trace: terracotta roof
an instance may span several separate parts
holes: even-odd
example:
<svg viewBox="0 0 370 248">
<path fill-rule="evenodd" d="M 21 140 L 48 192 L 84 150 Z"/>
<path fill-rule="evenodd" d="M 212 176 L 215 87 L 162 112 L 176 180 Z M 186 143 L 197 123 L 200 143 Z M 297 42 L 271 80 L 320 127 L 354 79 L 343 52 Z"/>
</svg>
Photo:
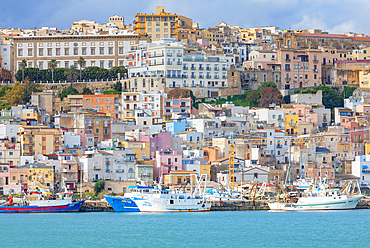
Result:
<svg viewBox="0 0 370 248">
<path fill-rule="evenodd" d="M 320 34 L 302 33 L 296 33 L 296 36 L 307 37 L 325 38 L 335 38 L 350 39 L 354 41 L 370 41 L 370 37 L 351 37 L 346 35 L 332 34 Z"/>
<path fill-rule="evenodd" d="M 370 63 L 370 60 L 336 60 L 335 63 Z"/>
</svg>

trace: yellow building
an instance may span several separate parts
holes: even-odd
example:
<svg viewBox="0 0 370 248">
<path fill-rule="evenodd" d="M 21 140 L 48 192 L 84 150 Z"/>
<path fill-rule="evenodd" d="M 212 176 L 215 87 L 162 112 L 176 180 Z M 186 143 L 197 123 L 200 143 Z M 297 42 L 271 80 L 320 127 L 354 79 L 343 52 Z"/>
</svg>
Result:
<svg viewBox="0 0 370 248">
<path fill-rule="evenodd" d="M 21 126 L 19 129 L 19 135 L 21 143 L 22 156 L 34 156 L 36 159 L 38 155 L 49 154 L 57 152 L 62 151 L 62 133 L 59 129 L 55 128 L 39 127 L 25 127 Z"/>
<path fill-rule="evenodd" d="M 164 176 L 164 184 L 168 185 L 181 184 L 188 181 L 188 182 L 192 182 L 193 186 L 197 185 L 196 184 L 197 176 L 197 172 L 195 171 L 189 171 L 179 170 L 177 171 L 170 171 L 170 173 Z M 191 178 L 192 176 L 192 180 Z"/>
<path fill-rule="evenodd" d="M 18 167 L 19 168 L 27 168 L 29 173 L 28 174 L 28 178 L 27 183 L 29 187 L 35 180 L 36 182 L 36 186 L 35 184 L 36 190 L 39 187 L 45 186 L 47 189 L 51 189 L 51 191 L 54 187 L 54 168 L 45 164 L 41 163 L 32 163 L 34 164 L 29 164 Z"/>
<path fill-rule="evenodd" d="M 141 12 L 135 15 L 135 19 L 134 24 L 135 24 L 134 31 L 138 34 L 146 34 L 154 41 L 160 40 L 162 38 L 174 38 L 178 39 L 178 15 L 174 15 L 165 12 L 165 6 L 156 6 L 156 14 L 142 14 Z"/>
<path fill-rule="evenodd" d="M 136 157 L 137 159 L 141 159 L 150 158 L 150 149 L 149 142 L 139 141 L 124 141 L 123 140 L 122 145 L 125 149 L 132 149 L 132 153 L 136 153 Z"/>
<path fill-rule="evenodd" d="M 285 125 L 286 135 L 297 135 L 299 131 L 299 117 L 297 114 L 293 115 L 286 114 L 285 117 Z"/>
<path fill-rule="evenodd" d="M 370 47 L 365 47 L 367 48 L 353 50 L 349 52 L 347 52 L 347 60 L 369 60 L 370 58 Z"/>
<path fill-rule="evenodd" d="M 365 143 L 365 155 L 369 155 L 370 153 L 370 143 Z"/>
<path fill-rule="evenodd" d="M 370 79 L 370 75 L 368 71 L 359 71 L 359 87 L 362 88 L 370 88 L 369 81 Z"/>
</svg>

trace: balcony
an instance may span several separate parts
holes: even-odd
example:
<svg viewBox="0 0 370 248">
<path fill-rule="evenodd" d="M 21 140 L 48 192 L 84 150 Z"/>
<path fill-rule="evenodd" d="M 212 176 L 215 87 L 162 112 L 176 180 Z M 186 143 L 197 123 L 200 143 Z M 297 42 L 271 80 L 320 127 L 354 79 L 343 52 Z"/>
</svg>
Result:
<svg viewBox="0 0 370 248">
<path fill-rule="evenodd" d="M 362 173 L 369 174 L 370 174 L 370 170 L 362 170 Z"/>
<path fill-rule="evenodd" d="M 195 70 L 196 68 L 195 67 L 191 67 L 191 70 Z"/>
<path fill-rule="evenodd" d="M 173 162 L 162 162 L 162 166 L 168 166 L 169 167 L 173 165 Z"/>
<path fill-rule="evenodd" d="M 203 70 L 205 68 L 201 66 L 200 65 L 199 70 Z"/>
<path fill-rule="evenodd" d="M 65 182 L 77 182 L 78 181 L 77 177 L 62 177 L 62 180 Z"/>
<path fill-rule="evenodd" d="M 222 70 L 225 71 L 226 71 L 226 67 L 223 67 Z"/>
<path fill-rule="evenodd" d="M 199 75 L 199 78 L 203 78 L 203 75 Z"/>
<path fill-rule="evenodd" d="M 216 71 L 220 69 L 217 67 L 214 68 L 215 72 Z"/>
<path fill-rule="evenodd" d="M 151 64 L 148 65 L 150 66 L 155 66 L 164 65 L 164 63 L 160 62 L 159 63 Z"/>
<path fill-rule="evenodd" d="M 286 66 L 285 71 L 290 71 L 291 70 L 288 66 L 287 68 Z"/>
<path fill-rule="evenodd" d="M 282 148 L 282 146 L 283 145 L 279 144 L 275 147 L 280 148 Z"/>
<path fill-rule="evenodd" d="M 287 62 L 289 62 L 292 61 L 288 58 L 284 60 Z"/>
<path fill-rule="evenodd" d="M 206 67 L 206 70 L 210 71 L 212 69 L 210 67 Z"/>
<path fill-rule="evenodd" d="M 183 63 L 181 61 L 177 61 L 177 65 L 181 65 Z"/>
<path fill-rule="evenodd" d="M 168 53 L 167 56 L 171 57 L 173 55 L 170 53 Z"/>
<path fill-rule="evenodd" d="M 291 81 L 291 78 L 287 77 L 286 76 L 285 81 Z"/>
<path fill-rule="evenodd" d="M 178 53 L 177 56 L 177 57 L 181 57 L 183 55 Z"/>
<path fill-rule="evenodd" d="M 217 79 L 220 77 L 217 75 L 215 75 L 214 78 Z"/>
<path fill-rule="evenodd" d="M 156 54 L 152 55 L 149 55 L 149 58 L 162 57 L 165 55 L 163 54 Z"/>
<path fill-rule="evenodd" d="M 209 75 L 208 74 L 206 78 L 208 79 L 211 79 L 211 76 Z"/>
<path fill-rule="evenodd" d="M 188 67 L 186 66 L 183 67 L 184 70 L 188 70 Z"/>
<path fill-rule="evenodd" d="M 101 170 L 101 166 L 94 166 L 93 169 L 96 170 Z"/>
<path fill-rule="evenodd" d="M 119 173 L 124 173 L 124 169 L 116 169 L 116 171 L 114 172 Z"/>
<path fill-rule="evenodd" d="M 60 172 L 65 173 L 77 173 L 77 170 L 75 169 L 64 169 Z"/>
<path fill-rule="evenodd" d="M 313 69 L 314 72 L 319 72 L 319 70 L 317 69 Z"/>
<path fill-rule="evenodd" d="M 182 75 L 182 78 L 187 78 L 189 76 L 185 75 Z"/>
<path fill-rule="evenodd" d="M 171 61 L 167 61 L 167 65 L 172 65 L 172 62 Z"/>
<path fill-rule="evenodd" d="M 195 75 L 191 75 L 191 78 L 196 78 L 196 76 Z"/>
<path fill-rule="evenodd" d="M 222 79 L 226 79 L 226 76 L 222 76 Z"/>
<path fill-rule="evenodd" d="M 320 61 L 316 59 L 313 60 L 314 63 L 318 63 Z"/>
</svg>

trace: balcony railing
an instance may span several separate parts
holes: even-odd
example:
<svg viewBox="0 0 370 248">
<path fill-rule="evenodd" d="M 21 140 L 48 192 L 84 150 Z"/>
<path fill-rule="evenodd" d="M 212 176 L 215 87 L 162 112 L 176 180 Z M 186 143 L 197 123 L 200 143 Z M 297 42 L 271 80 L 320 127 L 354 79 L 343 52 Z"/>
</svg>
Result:
<svg viewBox="0 0 370 248">
<path fill-rule="evenodd" d="M 178 53 L 177 56 L 177 57 L 181 57 L 183 55 Z"/>
<path fill-rule="evenodd" d="M 291 78 L 287 77 L 286 76 L 285 81 L 291 81 Z"/>
<path fill-rule="evenodd" d="M 167 61 L 167 65 L 172 65 L 172 62 L 171 61 Z"/>
<path fill-rule="evenodd" d="M 94 166 L 93 169 L 96 170 L 101 170 L 101 166 Z"/>
<path fill-rule="evenodd" d="M 292 69 L 288 68 L 285 68 L 285 71 L 290 71 Z"/>
<path fill-rule="evenodd" d="M 177 61 L 177 65 L 181 65 L 183 63 L 181 61 Z"/>
<path fill-rule="evenodd" d="M 162 162 L 162 165 L 165 166 L 172 166 L 173 164 L 173 162 Z"/>
<path fill-rule="evenodd" d="M 195 67 L 191 67 L 191 70 L 195 70 L 197 68 Z"/>
<path fill-rule="evenodd" d="M 217 79 L 220 77 L 217 75 L 215 75 L 214 78 Z"/>
<path fill-rule="evenodd" d="M 172 56 L 172 54 L 170 53 L 168 53 L 167 56 Z"/>
<path fill-rule="evenodd" d="M 201 66 L 200 65 L 199 70 L 203 70 L 205 68 Z"/>
<path fill-rule="evenodd" d="M 184 70 L 188 70 L 188 67 L 186 66 L 183 67 Z"/>
<path fill-rule="evenodd" d="M 319 70 L 317 69 L 313 69 L 314 72 L 319 72 Z"/>
<path fill-rule="evenodd" d="M 210 79 L 212 77 L 209 75 L 207 75 L 207 79 Z"/>
<path fill-rule="evenodd" d="M 316 59 L 313 60 L 314 63 L 318 63 L 320 61 Z"/>
<path fill-rule="evenodd" d="M 214 70 L 219 70 L 219 67 L 215 67 Z"/>
<path fill-rule="evenodd" d="M 211 70 L 211 68 L 210 67 L 206 67 L 206 70 Z"/>
<path fill-rule="evenodd" d="M 226 68 L 222 68 L 223 71 L 226 71 Z"/>
</svg>

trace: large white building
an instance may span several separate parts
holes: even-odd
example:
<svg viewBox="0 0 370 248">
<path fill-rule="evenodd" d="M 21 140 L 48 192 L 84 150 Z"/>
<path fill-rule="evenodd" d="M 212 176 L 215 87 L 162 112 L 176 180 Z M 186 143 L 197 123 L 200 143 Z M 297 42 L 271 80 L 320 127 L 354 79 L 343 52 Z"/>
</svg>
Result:
<svg viewBox="0 0 370 248">
<path fill-rule="evenodd" d="M 166 87 L 172 88 L 183 87 L 194 89 L 203 89 L 202 96 L 206 97 L 211 96 L 217 96 L 219 89 L 227 87 L 227 64 L 224 56 L 212 55 L 206 55 L 202 52 L 192 52 L 185 50 L 184 45 L 180 42 L 174 39 L 163 39 L 149 44 L 147 50 L 135 51 L 136 64 L 129 65 L 129 73 L 130 77 L 166 77 Z"/>
<path fill-rule="evenodd" d="M 355 176 L 359 177 L 360 179 L 361 184 L 370 185 L 370 155 L 363 155 L 361 156 L 355 156 L 355 161 L 352 162 L 352 174 Z"/>
<path fill-rule="evenodd" d="M 143 38 L 136 34 L 126 33 L 128 34 L 108 35 L 74 35 L 52 36 L 40 36 L 18 37 L 14 37 L 14 73 L 20 69 L 20 64 L 24 58 L 27 62 L 27 67 L 35 67 L 41 69 L 47 69 L 50 60 L 55 59 L 57 62 L 57 68 L 68 68 L 72 65 L 78 67 L 77 62 L 80 57 L 84 58 L 86 62 L 85 67 L 97 66 L 108 69 L 115 66 L 123 66 L 133 61 L 126 60 L 126 55 L 133 50 L 140 50 L 140 45 L 147 43 L 147 38 Z"/>
</svg>

